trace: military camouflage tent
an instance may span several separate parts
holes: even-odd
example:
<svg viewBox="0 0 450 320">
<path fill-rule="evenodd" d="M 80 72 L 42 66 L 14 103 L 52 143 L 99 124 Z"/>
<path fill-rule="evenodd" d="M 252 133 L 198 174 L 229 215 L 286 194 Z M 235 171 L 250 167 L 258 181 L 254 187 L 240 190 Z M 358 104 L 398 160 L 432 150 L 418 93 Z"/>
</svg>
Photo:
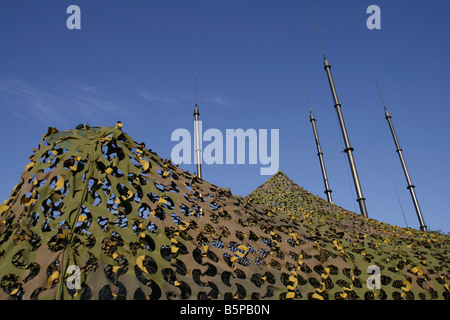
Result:
<svg viewBox="0 0 450 320">
<path fill-rule="evenodd" d="M 280 172 L 246 198 L 236 195 L 199 178 L 162 159 L 126 134 L 119 122 L 116 127 L 97 127 L 79 126 L 74 130 L 59 132 L 51 127 L 33 154 L 10 198 L 0 205 L 0 299 L 278 299 L 450 299 L 449 236 L 400 228 L 362 217 L 330 204 L 300 188 Z"/>
</svg>

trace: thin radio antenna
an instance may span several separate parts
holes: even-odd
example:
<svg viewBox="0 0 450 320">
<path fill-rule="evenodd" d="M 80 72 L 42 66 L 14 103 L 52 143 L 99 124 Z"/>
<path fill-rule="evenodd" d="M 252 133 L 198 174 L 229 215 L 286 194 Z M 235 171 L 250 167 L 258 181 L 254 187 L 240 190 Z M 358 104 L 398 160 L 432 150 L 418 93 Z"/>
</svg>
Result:
<svg viewBox="0 0 450 320">
<path fill-rule="evenodd" d="M 367 58 L 368 64 L 372 74 L 372 76 L 376 85 L 377 90 L 379 94 L 381 101 L 385 110 L 386 110 L 386 106 L 382 95 L 376 78 L 372 67 L 370 62 L 369 58 Z"/>
<path fill-rule="evenodd" d="M 198 90 L 197 85 L 197 63 L 198 65 L 197 58 L 197 44 L 195 47 L 195 104 L 196 106 L 198 101 L 197 98 L 197 88 Z"/>
<path fill-rule="evenodd" d="M 312 0 L 310 0 L 310 2 L 314 19 L 317 32 L 323 55 L 324 59 L 326 57 L 325 54 L 324 48 L 320 32 L 319 28 L 315 11 Z"/>
<path fill-rule="evenodd" d="M 409 228 L 406 218 L 401 201 L 400 200 L 399 193 L 398 195 L 397 189 L 396 187 L 393 179 L 391 175 L 391 179 L 397 198 L 398 202 L 402 212 L 404 220 L 405 220 L 406 227 Z"/>
<path fill-rule="evenodd" d="M 305 75 L 302 62 L 302 59 L 300 59 L 300 65 L 303 78 L 304 82 L 305 90 L 308 104 L 310 112 L 311 112 L 311 107 L 310 98 L 309 96 L 307 84 Z"/>
</svg>

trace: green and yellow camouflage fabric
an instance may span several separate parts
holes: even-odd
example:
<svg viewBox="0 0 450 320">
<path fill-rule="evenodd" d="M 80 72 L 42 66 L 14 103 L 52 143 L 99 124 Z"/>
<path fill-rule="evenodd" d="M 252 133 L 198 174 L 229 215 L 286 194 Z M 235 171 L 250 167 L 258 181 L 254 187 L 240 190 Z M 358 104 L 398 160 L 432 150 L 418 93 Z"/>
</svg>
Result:
<svg viewBox="0 0 450 320">
<path fill-rule="evenodd" d="M 120 121 L 115 127 L 97 127 L 81 126 L 63 133 L 51 127 L 31 157 L 9 199 L 0 205 L 0 299 L 32 300 L 43 299 L 91 300 L 228 299 L 450 299 L 449 250 L 450 241 L 448 236 L 392 226 L 348 212 L 306 192 L 279 172 L 246 198 L 232 194 L 229 190 L 211 184 L 161 158 L 123 132 Z"/>
</svg>

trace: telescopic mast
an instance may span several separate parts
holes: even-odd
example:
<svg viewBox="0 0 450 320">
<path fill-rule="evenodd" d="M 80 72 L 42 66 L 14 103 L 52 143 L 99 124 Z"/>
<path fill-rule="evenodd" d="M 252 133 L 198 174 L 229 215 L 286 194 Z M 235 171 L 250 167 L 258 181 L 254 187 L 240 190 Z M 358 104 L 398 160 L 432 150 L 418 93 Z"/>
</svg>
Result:
<svg viewBox="0 0 450 320">
<path fill-rule="evenodd" d="M 304 79 L 305 89 L 308 104 L 310 113 L 310 121 L 312 125 L 316 145 L 320 164 L 323 178 L 325 187 L 325 191 L 324 192 L 327 196 L 327 198 L 328 202 L 333 203 L 332 198 L 332 194 L 331 196 L 332 191 L 330 188 L 326 170 L 325 165 L 322 149 L 320 143 L 317 129 L 316 124 L 316 120 L 312 112 L 309 95 L 307 86 L 306 82 L 306 78 L 302 67 L 302 74 Z"/>
<path fill-rule="evenodd" d="M 200 138 L 199 119 L 199 115 L 200 115 L 198 106 L 197 95 L 197 48 L 196 46 L 195 57 L 195 103 L 194 116 L 195 120 L 194 121 L 195 127 L 196 147 L 195 152 L 196 152 L 197 174 L 198 178 L 202 178 L 201 161 L 201 147 Z"/>
<path fill-rule="evenodd" d="M 365 203 L 365 199 L 363 195 L 361 186 L 354 159 L 353 154 L 354 149 L 351 147 L 348 135 L 343 116 L 341 109 L 341 105 L 338 98 L 333 78 L 331 72 L 331 66 L 325 55 L 324 49 L 321 38 L 313 5 L 311 0 L 311 5 L 315 22 L 318 35 L 322 50 L 324 61 L 324 68 L 326 72 L 334 102 L 334 106 L 336 110 L 345 146 L 344 151 L 347 155 L 356 191 L 357 197 L 357 202 L 359 203 L 360 213 L 367 219 L 368 215 Z"/>
<path fill-rule="evenodd" d="M 421 210 L 414 190 L 415 186 L 412 183 L 406 164 L 401 147 L 400 147 L 398 139 L 392 122 L 392 118 L 385 105 L 379 86 L 372 68 L 368 60 L 372 75 L 375 83 L 382 103 L 385 111 L 385 117 L 388 123 L 394 142 L 396 149 L 397 154 L 398 153 L 399 157 L 407 183 L 407 188 L 410 192 L 411 196 L 420 225 L 420 229 L 423 231 L 427 231 L 427 227 L 425 224 Z"/>
</svg>

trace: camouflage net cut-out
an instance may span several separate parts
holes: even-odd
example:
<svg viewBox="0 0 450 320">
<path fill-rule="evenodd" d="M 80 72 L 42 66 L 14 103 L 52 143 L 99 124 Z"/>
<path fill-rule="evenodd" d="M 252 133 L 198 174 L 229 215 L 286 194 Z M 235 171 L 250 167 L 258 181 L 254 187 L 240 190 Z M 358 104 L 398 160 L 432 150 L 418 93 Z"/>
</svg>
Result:
<svg viewBox="0 0 450 320">
<path fill-rule="evenodd" d="M 124 133 L 120 123 L 115 127 L 82 127 L 64 132 L 50 129 L 32 156 L 10 198 L 0 205 L 0 299 L 333 299 L 449 299 L 449 237 L 394 227 L 356 215 L 317 199 L 293 183 L 282 173 L 277 174 L 247 198 L 234 195 L 229 191 L 209 183 L 159 157 Z M 377 265 L 381 270 L 381 289 L 368 289 L 366 285 L 369 265 Z"/>
</svg>

